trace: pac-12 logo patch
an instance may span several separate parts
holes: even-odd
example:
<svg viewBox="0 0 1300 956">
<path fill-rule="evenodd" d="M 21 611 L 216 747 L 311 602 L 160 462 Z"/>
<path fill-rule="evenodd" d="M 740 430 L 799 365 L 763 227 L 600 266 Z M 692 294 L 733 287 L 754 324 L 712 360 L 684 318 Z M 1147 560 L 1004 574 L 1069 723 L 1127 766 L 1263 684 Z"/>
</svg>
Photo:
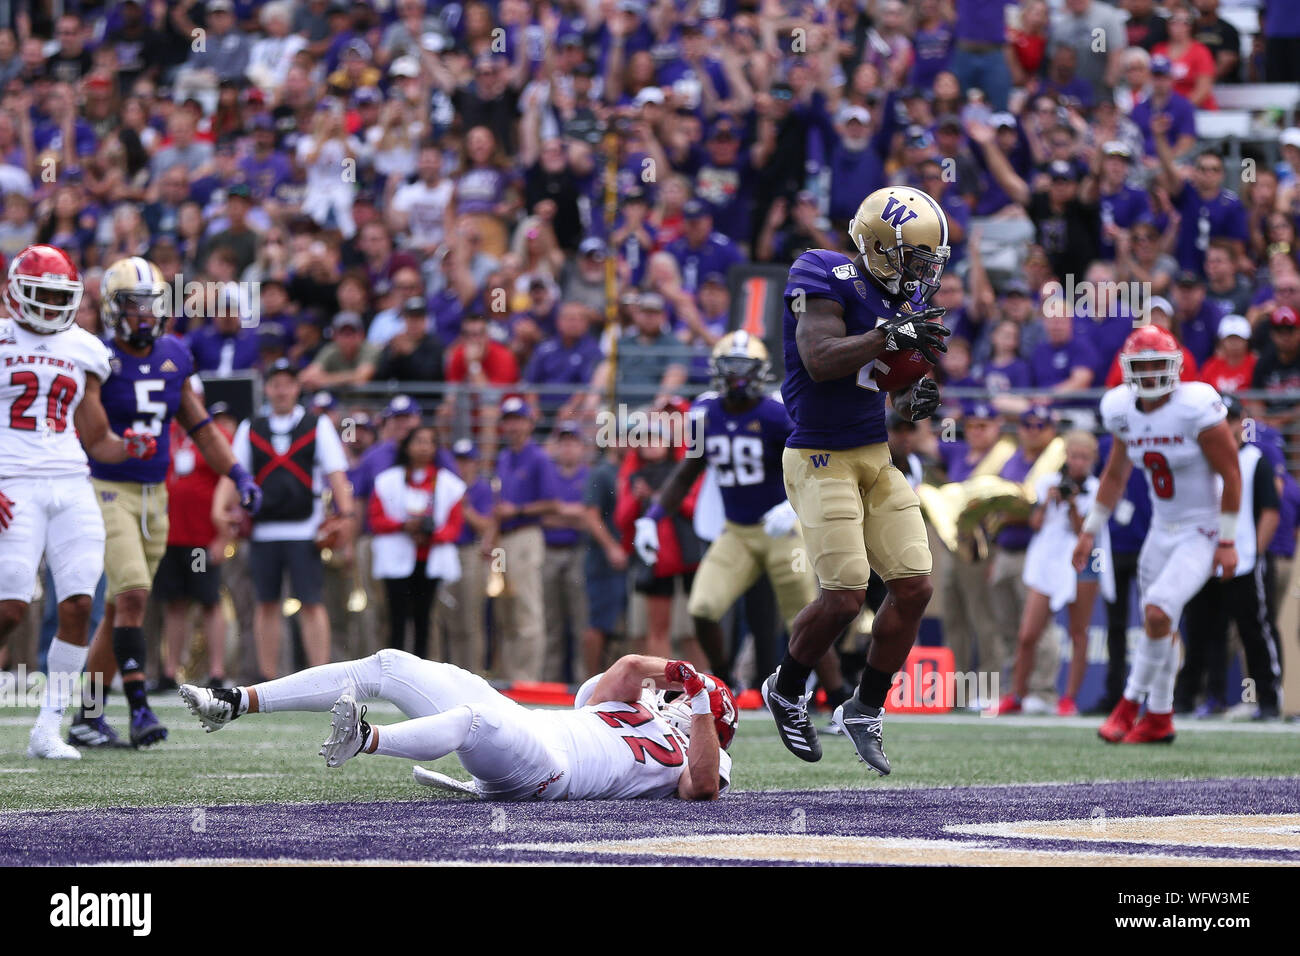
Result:
<svg viewBox="0 0 1300 956">
<path fill-rule="evenodd" d="M 854 278 L 857 274 L 855 266 L 851 263 L 847 263 L 841 265 L 835 266 L 832 271 L 835 278 L 843 280 Z"/>
</svg>

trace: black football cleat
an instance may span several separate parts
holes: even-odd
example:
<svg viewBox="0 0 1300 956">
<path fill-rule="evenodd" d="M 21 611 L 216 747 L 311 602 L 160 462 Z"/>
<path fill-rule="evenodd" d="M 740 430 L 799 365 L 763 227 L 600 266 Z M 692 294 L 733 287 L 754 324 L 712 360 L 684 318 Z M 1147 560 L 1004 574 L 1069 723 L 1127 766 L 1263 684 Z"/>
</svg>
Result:
<svg viewBox="0 0 1300 956">
<path fill-rule="evenodd" d="M 860 759 L 882 776 L 891 773 L 891 766 L 883 750 L 882 725 L 884 713 L 883 707 L 875 713 L 863 706 L 855 695 L 837 708 L 832 719 L 851 740 Z"/>
<path fill-rule="evenodd" d="M 168 733 L 167 729 L 147 705 L 136 710 L 131 714 L 130 733 L 131 744 L 137 748 L 148 747 L 166 740 Z"/>
<path fill-rule="evenodd" d="M 83 716 L 73 719 L 67 738 L 68 743 L 84 749 L 110 749 L 129 748 L 131 745 L 121 739 L 115 730 L 102 715 L 94 718 Z"/>
<path fill-rule="evenodd" d="M 780 738 L 787 749 L 798 758 L 808 762 L 818 762 L 823 755 L 817 731 L 809 717 L 808 705 L 812 695 L 807 693 L 792 703 L 776 693 L 775 689 L 779 668 L 777 672 L 767 678 L 761 688 L 761 696 L 765 705 L 774 718 Z"/>
</svg>

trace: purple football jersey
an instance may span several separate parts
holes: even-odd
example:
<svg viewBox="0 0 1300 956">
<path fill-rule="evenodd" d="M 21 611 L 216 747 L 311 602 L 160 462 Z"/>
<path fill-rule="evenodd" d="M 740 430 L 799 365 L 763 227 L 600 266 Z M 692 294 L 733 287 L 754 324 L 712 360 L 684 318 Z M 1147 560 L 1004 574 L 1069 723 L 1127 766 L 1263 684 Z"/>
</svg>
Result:
<svg viewBox="0 0 1300 956">
<path fill-rule="evenodd" d="M 786 375 L 781 392 L 795 428 L 787 442 L 789 447 L 843 449 L 886 442 L 885 393 L 877 389 L 865 371 L 833 380 L 815 382 L 804 367 L 795 339 L 798 317 L 791 307 L 814 298 L 829 298 L 841 305 L 847 335 L 861 335 L 875 328 L 879 319 L 892 317 L 900 305 L 886 296 L 874 280 L 863 275 L 850 257 L 830 250 L 809 250 L 793 263 L 784 295 L 786 305 L 783 317 L 783 346 Z"/>
<path fill-rule="evenodd" d="M 793 425 L 784 405 L 773 397 L 764 397 L 751 409 L 738 413 L 727 411 L 721 396 L 711 392 L 701 396 L 692 407 L 691 414 L 700 420 L 698 439 L 703 443 L 708 462 L 715 472 L 727 520 L 738 524 L 753 525 L 759 523 L 766 512 L 786 498 L 782 467 L 782 455 Z"/>
<path fill-rule="evenodd" d="M 127 354 L 115 340 L 109 343 L 112 373 L 102 386 L 101 399 L 112 430 L 121 436 L 127 429 L 154 434 L 157 440 L 157 453 L 149 460 L 128 459 L 116 465 L 90 461 L 91 477 L 108 481 L 152 484 L 165 482 L 170 460 L 170 423 L 178 408 L 184 383 L 194 372 L 194 359 L 184 343 L 175 336 L 165 335 L 156 342 L 149 356 L 140 358 Z"/>
</svg>

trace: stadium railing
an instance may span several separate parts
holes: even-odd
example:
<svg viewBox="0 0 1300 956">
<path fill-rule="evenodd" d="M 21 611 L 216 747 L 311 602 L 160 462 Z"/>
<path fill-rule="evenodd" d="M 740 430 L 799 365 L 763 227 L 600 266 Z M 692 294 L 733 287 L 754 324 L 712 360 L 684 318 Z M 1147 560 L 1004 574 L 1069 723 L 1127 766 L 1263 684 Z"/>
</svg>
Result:
<svg viewBox="0 0 1300 956">
<path fill-rule="evenodd" d="M 451 416 L 442 418 L 453 438 L 474 437 L 479 409 L 498 405 L 507 396 L 524 394 L 537 396 L 536 422 L 538 435 L 547 436 L 559 421 L 558 411 L 578 393 L 592 396 L 591 407 L 618 414 L 618 408 L 610 409 L 610 391 L 564 385 L 518 383 L 487 386 L 393 380 L 370 382 L 360 386 L 331 390 L 346 413 L 359 410 L 375 416 L 396 394 L 406 394 L 418 401 L 426 418 L 434 418 L 450 399 Z M 991 392 L 985 388 L 944 386 L 942 392 L 945 407 L 932 425 L 942 438 L 955 434 L 957 416 L 952 409 L 964 402 L 990 402 L 1004 413 L 1009 429 L 1018 411 L 1032 403 L 1048 403 L 1057 414 L 1062 428 L 1073 427 L 1101 432 L 1101 424 L 1095 410 L 1106 389 L 1050 393 L 1034 389 Z M 615 402 L 631 412 L 647 409 L 655 398 L 665 394 L 658 384 L 618 383 L 614 393 Z M 1300 407 L 1300 389 L 1281 391 L 1244 390 L 1235 394 L 1251 409 L 1254 402 L 1265 403 L 1275 409 L 1285 405 Z M 1300 419 L 1277 428 L 1285 440 L 1290 471 L 1300 476 Z M 671 391 L 674 396 L 690 401 L 709 388 L 709 382 L 696 378 Z M 664 347 L 685 362 L 700 360 L 698 351 Z M 597 425 L 590 413 L 574 415 L 595 434 Z M 953 414 L 950 426 L 941 415 L 946 411 Z"/>
</svg>

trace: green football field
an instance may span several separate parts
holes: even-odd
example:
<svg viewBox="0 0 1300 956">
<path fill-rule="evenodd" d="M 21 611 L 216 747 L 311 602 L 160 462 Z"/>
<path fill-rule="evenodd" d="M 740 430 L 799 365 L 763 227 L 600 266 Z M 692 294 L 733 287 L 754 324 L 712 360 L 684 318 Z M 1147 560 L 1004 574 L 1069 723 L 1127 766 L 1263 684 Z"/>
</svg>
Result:
<svg viewBox="0 0 1300 956">
<path fill-rule="evenodd" d="M 830 790 L 1289 776 L 1300 775 L 1300 725 L 1179 720 L 1177 741 L 1170 746 L 1124 747 L 1103 744 L 1094 733 L 1100 718 L 1010 717 L 987 719 L 975 715 L 889 717 L 886 723 L 886 747 L 895 771 L 881 779 L 858 762 L 845 738 L 823 735 L 824 757 L 818 764 L 805 764 L 785 752 L 765 711 L 745 711 L 733 748 L 735 789 L 741 791 Z M 408 762 L 385 758 L 356 758 L 339 770 L 327 770 L 317 752 L 328 731 L 329 715 L 300 713 L 245 717 L 215 734 L 207 734 L 181 705 L 164 699 L 155 703 L 171 734 L 165 743 L 143 751 L 89 751 L 76 763 L 34 761 L 24 755 L 33 710 L 10 708 L 0 712 L 0 810 L 33 810 L 89 807 L 180 806 L 317 801 L 380 801 L 438 799 L 438 794 L 412 784 Z M 382 703 L 371 709 L 371 721 L 380 724 L 401 719 L 396 709 Z M 466 776 L 454 758 L 445 758 L 434 766 L 463 780 Z M 108 716 L 121 731 L 127 726 L 120 695 Z"/>
</svg>

